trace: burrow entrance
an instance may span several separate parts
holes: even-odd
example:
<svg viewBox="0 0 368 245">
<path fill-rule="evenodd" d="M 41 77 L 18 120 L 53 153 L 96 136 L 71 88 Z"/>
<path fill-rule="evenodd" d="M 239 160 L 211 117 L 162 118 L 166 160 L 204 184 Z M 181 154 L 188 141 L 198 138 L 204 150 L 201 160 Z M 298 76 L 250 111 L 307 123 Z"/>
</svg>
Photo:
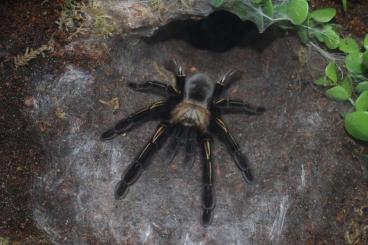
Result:
<svg viewBox="0 0 368 245">
<path fill-rule="evenodd" d="M 253 48 L 257 50 L 262 50 L 268 46 L 272 41 L 284 34 L 284 31 L 274 26 L 270 27 L 263 33 L 259 33 L 257 26 L 252 21 L 243 21 L 236 15 L 228 11 L 220 10 L 212 13 L 208 16 L 202 19 L 175 20 L 157 30 L 152 37 L 146 38 L 144 40 L 149 43 L 155 43 L 173 39 L 186 41 L 196 48 L 202 50 L 207 50 L 217 52 L 225 52 L 236 46 Z"/>
</svg>

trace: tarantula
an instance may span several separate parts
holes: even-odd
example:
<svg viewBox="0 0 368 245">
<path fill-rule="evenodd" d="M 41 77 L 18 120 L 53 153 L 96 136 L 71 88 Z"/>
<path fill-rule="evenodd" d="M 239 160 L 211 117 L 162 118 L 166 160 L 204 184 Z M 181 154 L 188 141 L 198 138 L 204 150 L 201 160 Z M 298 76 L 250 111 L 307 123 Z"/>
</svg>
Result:
<svg viewBox="0 0 368 245">
<path fill-rule="evenodd" d="M 167 99 L 158 101 L 148 107 L 133 114 L 128 117 L 117 122 L 115 126 L 102 133 L 101 139 L 107 140 L 131 130 L 146 121 L 156 119 L 161 121 L 152 137 L 132 163 L 127 169 L 121 180 L 117 185 L 115 191 L 115 198 L 119 199 L 125 196 L 129 187 L 135 183 L 146 168 L 151 164 L 150 157 L 162 146 L 169 135 L 174 134 L 169 148 L 176 148 L 181 138 L 186 137 L 185 150 L 187 154 L 193 154 L 195 143 L 200 144 L 202 164 L 203 190 L 202 198 L 203 204 L 203 211 L 202 220 L 204 227 L 212 223 L 213 211 L 215 207 L 214 172 L 212 158 L 213 135 L 217 136 L 225 144 L 237 167 L 241 172 L 246 182 L 250 182 L 253 178 L 248 165 L 248 159 L 242 154 L 238 145 L 229 131 L 221 116 L 226 113 L 246 113 L 252 115 L 260 114 L 266 110 L 262 107 L 256 107 L 239 100 L 227 99 L 220 97 L 230 84 L 240 78 L 240 72 L 236 71 L 227 72 L 215 85 L 208 76 L 202 73 L 195 74 L 187 79 L 181 66 L 175 61 L 167 68 L 174 73 L 176 82 L 175 86 L 170 86 L 158 81 L 148 81 L 140 84 L 128 83 L 129 87 L 136 91 L 163 95 Z"/>
</svg>

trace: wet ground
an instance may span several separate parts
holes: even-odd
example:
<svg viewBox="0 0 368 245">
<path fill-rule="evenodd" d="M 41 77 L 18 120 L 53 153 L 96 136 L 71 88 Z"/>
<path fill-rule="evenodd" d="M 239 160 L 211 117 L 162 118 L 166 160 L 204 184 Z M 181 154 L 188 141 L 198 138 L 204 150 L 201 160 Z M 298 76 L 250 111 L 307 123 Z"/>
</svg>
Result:
<svg viewBox="0 0 368 245">
<path fill-rule="evenodd" d="M 28 68 L 15 70 L 13 57 L 18 54 L 23 53 L 26 47 L 36 48 L 40 45 L 44 44 L 57 29 L 52 23 L 58 18 L 61 5 L 57 3 L 41 5 L 42 1 L 2 1 L 0 8 L 0 88 L 0 156 L 1 169 L 0 174 L 1 183 L 0 187 L 1 199 L 0 207 L 1 211 L 0 234 L 0 243 L 8 240 L 34 244 L 48 241 L 36 227 L 33 220 L 30 198 L 31 192 L 30 186 L 41 171 L 44 165 L 42 147 L 39 142 L 39 138 L 34 130 L 33 124 L 23 112 L 26 107 L 25 102 L 33 92 L 32 77 L 44 69 L 50 72 L 55 69 L 53 59 L 33 61 Z"/>
<path fill-rule="evenodd" d="M 307 52 L 294 37 L 277 34 L 275 38 L 264 38 L 262 50 L 258 45 L 237 47 L 223 53 L 195 49 L 185 42 L 172 40 L 148 44 L 139 39 L 130 38 L 123 40 L 116 38 L 109 40 L 107 54 L 103 59 L 96 59 L 100 53 L 85 58 L 74 52 L 80 45 L 71 45 L 61 53 L 57 51 L 46 59 L 38 58 L 27 67 L 14 70 L 11 58 L 21 48 L 22 41 L 17 45 L 7 36 L 1 36 L 2 54 L 5 59 L 0 68 L 5 83 L 1 83 L 1 98 L 6 106 L 2 107 L 2 128 L 7 129 L 1 132 L 2 191 L 5 195 L 1 203 L 3 218 L 0 229 L 1 239 L 21 240 L 32 244 L 44 242 L 87 244 L 106 243 L 177 243 L 190 244 L 205 241 L 209 244 L 267 244 L 271 243 L 288 244 L 343 244 L 361 230 L 366 222 L 367 188 L 362 163 L 352 157 L 354 144 L 343 131 L 339 112 L 346 110 L 345 105 L 332 102 L 319 93 L 311 84 L 313 69 L 322 69 L 322 61 L 313 56 L 312 67 L 305 64 Z M 245 185 L 225 150 L 217 140 L 215 152 L 217 205 L 213 226 L 207 229 L 200 227 L 200 171 L 198 162 L 192 169 L 184 169 L 180 155 L 172 162 L 167 162 L 164 149 L 158 153 L 151 168 L 145 172 L 124 201 L 113 201 L 113 189 L 121 174 L 153 131 L 156 123 L 149 123 L 125 136 L 109 142 L 101 142 L 98 135 L 116 120 L 154 101 L 157 97 L 133 93 L 126 88 L 126 81 L 141 81 L 154 78 L 170 82 L 172 78 L 162 65 L 164 60 L 173 56 L 182 61 L 189 73 L 197 70 L 208 73 L 214 80 L 229 69 L 236 68 L 246 71 L 242 82 L 236 84 L 229 91 L 229 95 L 267 107 L 265 115 L 254 117 L 238 115 L 224 117 L 249 160 L 256 179 L 252 185 Z M 57 8 L 51 5 L 30 12 L 17 10 L 17 4 L 9 4 L 6 14 L 24 12 L 23 23 L 32 20 L 30 13 L 41 13 Z M 45 38 L 35 35 L 36 40 L 23 44 L 44 43 L 52 31 L 45 31 Z M 119 110 L 104 103 L 118 97 Z M 28 33 L 33 31 L 16 29 L 13 33 Z M 43 234 L 36 230 L 35 223 Z"/>
</svg>

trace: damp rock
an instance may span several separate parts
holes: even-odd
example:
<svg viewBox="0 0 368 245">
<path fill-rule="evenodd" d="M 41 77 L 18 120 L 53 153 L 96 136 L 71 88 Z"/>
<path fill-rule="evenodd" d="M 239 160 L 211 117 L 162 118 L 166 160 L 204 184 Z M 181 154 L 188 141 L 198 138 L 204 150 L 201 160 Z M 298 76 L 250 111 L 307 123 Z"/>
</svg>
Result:
<svg viewBox="0 0 368 245">
<path fill-rule="evenodd" d="M 231 24 L 226 33 L 234 36 L 231 42 L 222 37 L 223 28 L 217 29 L 216 19 L 219 13 L 210 15 L 212 8 L 204 1 L 178 1 L 194 5 L 187 9 L 170 1 L 116 1 L 103 3 L 124 35 L 118 35 L 106 42 L 108 58 L 92 60 L 94 66 L 81 66 L 79 60 L 68 61 L 60 74 L 44 73 L 34 79 L 33 108 L 24 112 L 31 117 L 36 128 L 47 124 L 47 130 L 40 129 L 39 133 L 46 158 L 43 174 L 36 179 L 32 188 L 33 217 L 38 226 L 55 244 L 299 244 L 324 242 L 334 244 L 344 243 L 344 232 L 349 229 L 350 220 L 336 225 L 335 221 L 342 209 L 351 210 L 355 200 L 366 200 L 366 186 L 360 162 L 352 157 L 349 138 L 339 126 L 339 112 L 345 106 L 333 103 L 316 91 L 312 84 L 314 70 L 323 70 L 324 61 L 312 49 L 307 52 L 308 62 L 301 62 L 300 55 L 305 49 L 296 37 L 278 28 L 270 28 L 260 35 L 252 23 L 242 22 L 228 12 L 222 12 L 223 21 Z M 214 82 L 230 70 L 237 69 L 244 72 L 242 79 L 229 88 L 227 95 L 266 107 L 266 112 L 261 116 L 227 115 L 224 119 L 241 147 L 242 152 L 248 156 L 255 180 L 250 184 L 246 184 L 222 144 L 216 140 L 214 144 L 214 161 L 216 172 L 215 188 L 217 201 L 213 223 L 208 229 L 201 226 L 200 218 L 202 209 L 201 196 L 201 166 L 198 156 L 192 168 L 187 168 L 180 153 L 169 162 L 165 146 L 156 154 L 151 165 L 142 175 L 123 200 L 114 200 L 114 189 L 124 171 L 153 133 L 158 122 L 149 122 L 123 136 L 104 142 L 100 140 L 101 133 L 119 120 L 159 99 L 158 96 L 133 92 L 127 88 L 127 83 L 157 80 L 173 85 L 173 76 L 164 66 L 165 61 L 173 58 L 180 62 L 189 76 L 198 71 L 206 73 Z M 120 105 L 113 110 L 101 102 L 117 98 Z M 147 2 L 163 4 L 166 9 L 156 13 Z M 62 108 L 63 117 L 54 116 Z"/>
<path fill-rule="evenodd" d="M 173 20 L 199 19 L 208 15 L 214 10 L 209 1 L 177 0 L 173 1 L 167 0 L 137 1 L 126 1 L 122 0 L 113 2 L 109 2 L 98 0 L 96 5 L 103 9 L 113 17 L 118 27 L 116 31 L 122 35 L 126 35 L 130 33 L 133 33 L 145 36 L 149 36 L 160 27 L 163 26 Z"/>
</svg>

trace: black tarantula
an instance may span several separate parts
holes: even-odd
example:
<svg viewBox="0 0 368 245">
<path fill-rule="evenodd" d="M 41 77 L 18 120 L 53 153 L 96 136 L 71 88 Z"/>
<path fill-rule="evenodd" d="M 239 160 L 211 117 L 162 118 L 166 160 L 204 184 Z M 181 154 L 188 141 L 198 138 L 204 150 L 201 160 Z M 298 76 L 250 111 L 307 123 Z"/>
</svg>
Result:
<svg viewBox="0 0 368 245">
<path fill-rule="evenodd" d="M 250 182 L 253 178 L 248 165 L 248 159 L 242 154 L 238 145 L 229 131 L 221 116 L 226 113 L 246 113 L 252 115 L 260 114 L 266 110 L 262 107 L 256 107 L 239 100 L 228 99 L 220 97 L 230 84 L 240 78 L 240 72 L 236 71 L 227 72 L 215 85 L 206 74 L 200 73 L 195 74 L 187 79 L 181 66 L 175 61 L 167 68 L 175 74 L 176 82 L 175 87 L 156 81 L 148 81 L 141 84 L 129 83 L 129 87 L 136 91 L 152 93 L 163 95 L 166 99 L 155 102 L 147 108 L 141 110 L 118 122 L 111 128 L 102 134 L 102 139 L 107 140 L 131 130 L 146 121 L 157 118 L 161 121 L 152 137 L 134 161 L 127 169 L 121 180 L 116 186 L 115 195 L 116 199 L 122 198 L 127 192 L 128 188 L 136 182 L 142 173 L 151 163 L 150 158 L 164 143 L 166 138 L 172 133 L 174 134 L 170 148 L 174 148 L 178 145 L 181 138 L 186 137 L 185 149 L 187 154 L 193 154 L 195 143 L 199 144 L 201 149 L 203 184 L 203 214 L 202 219 L 204 227 L 211 223 L 215 204 L 214 177 L 214 170 L 212 160 L 212 146 L 213 142 L 212 135 L 216 135 L 227 147 L 237 167 L 246 181 Z"/>
</svg>

